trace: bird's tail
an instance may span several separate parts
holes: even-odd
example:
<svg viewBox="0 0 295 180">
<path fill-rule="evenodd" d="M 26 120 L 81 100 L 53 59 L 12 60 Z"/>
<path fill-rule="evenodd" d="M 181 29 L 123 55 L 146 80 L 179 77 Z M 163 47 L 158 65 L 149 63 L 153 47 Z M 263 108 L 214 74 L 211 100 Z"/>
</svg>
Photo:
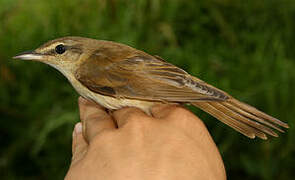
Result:
<svg viewBox="0 0 295 180">
<path fill-rule="evenodd" d="M 203 101 L 191 103 L 195 106 L 210 114 L 222 122 L 226 124 L 241 133 L 250 138 L 255 138 L 256 136 L 262 139 L 267 139 L 266 134 L 277 137 L 278 135 L 274 130 L 274 129 L 281 132 L 285 131 L 280 127 L 289 128 L 287 124 L 279 120 L 264 113 L 249 105 L 239 101 L 233 98 L 230 98 L 225 101 Z"/>
</svg>

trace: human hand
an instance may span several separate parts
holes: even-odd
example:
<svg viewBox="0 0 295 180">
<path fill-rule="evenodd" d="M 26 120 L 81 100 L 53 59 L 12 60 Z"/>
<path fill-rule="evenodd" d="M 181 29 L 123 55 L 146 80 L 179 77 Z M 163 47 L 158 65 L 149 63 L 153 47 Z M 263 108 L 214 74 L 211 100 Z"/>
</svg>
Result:
<svg viewBox="0 0 295 180">
<path fill-rule="evenodd" d="M 79 97 L 80 117 L 83 124 L 83 129 L 81 123 L 76 124 L 73 134 L 73 156 L 71 165 L 66 177 L 67 180 L 84 179 L 122 180 L 147 179 L 176 180 L 183 179 L 187 180 L 194 179 L 226 179 L 224 166 L 218 150 L 206 128 L 202 121 L 189 111 L 179 106 L 173 105 L 160 105 L 152 108 L 152 113 L 153 117 L 147 115 L 139 109 L 133 108 L 125 108 L 115 111 L 112 116 L 106 113 L 104 109 L 96 104 Z"/>
</svg>

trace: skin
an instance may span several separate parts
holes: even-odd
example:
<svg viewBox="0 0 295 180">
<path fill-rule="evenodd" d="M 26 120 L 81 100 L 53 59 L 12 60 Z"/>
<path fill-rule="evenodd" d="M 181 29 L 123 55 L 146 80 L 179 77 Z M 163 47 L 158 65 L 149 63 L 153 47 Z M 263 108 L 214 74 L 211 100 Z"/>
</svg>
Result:
<svg viewBox="0 0 295 180">
<path fill-rule="evenodd" d="M 216 179 L 221 180 L 226 178 L 224 166 L 217 148 L 205 126 L 202 121 L 189 111 L 177 105 L 157 105 L 152 108 L 152 117 L 147 115 L 139 109 L 135 108 L 124 108 L 113 112 L 111 117 L 101 106 L 79 97 L 80 116 L 82 123 L 77 124 L 73 133 L 73 154 L 71 166 L 66 176 L 65 180 L 86 179 L 122 180 L 126 179 L 131 180 L 146 179 L 161 180 L 165 179 L 170 180 L 176 180 L 183 179 L 187 180 Z"/>
</svg>

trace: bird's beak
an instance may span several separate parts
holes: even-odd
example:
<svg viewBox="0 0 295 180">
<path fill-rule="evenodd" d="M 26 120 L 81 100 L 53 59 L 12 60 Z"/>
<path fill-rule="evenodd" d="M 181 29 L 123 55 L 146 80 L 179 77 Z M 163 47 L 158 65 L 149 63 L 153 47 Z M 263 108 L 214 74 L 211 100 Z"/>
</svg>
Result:
<svg viewBox="0 0 295 180">
<path fill-rule="evenodd" d="M 30 60 L 42 60 L 43 56 L 42 54 L 37 53 L 34 51 L 27 51 L 23 52 L 13 57 L 15 59 Z"/>
</svg>

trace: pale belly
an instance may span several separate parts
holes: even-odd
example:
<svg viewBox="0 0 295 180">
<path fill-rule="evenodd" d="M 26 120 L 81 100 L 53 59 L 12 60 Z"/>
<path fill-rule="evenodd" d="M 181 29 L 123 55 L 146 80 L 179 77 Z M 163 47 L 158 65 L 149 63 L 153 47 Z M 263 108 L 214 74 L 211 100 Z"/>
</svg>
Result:
<svg viewBox="0 0 295 180">
<path fill-rule="evenodd" d="M 125 107 L 135 107 L 139 108 L 148 114 L 150 114 L 150 109 L 153 105 L 158 104 L 160 104 L 160 102 L 143 101 L 141 100 L 130 99 L 116 98 L 108 96 L 105 96 L 91 91 L 87 88 L 83 86 L 80 82 L 75 79 L 71 78 L 71 79 L 68 78 L 75 89 L 80 95 L 87 99 L 89 99 L 94 101 L 100 105 L 108 109 L 113 110 L 119 109 Z"/>
</svg>

